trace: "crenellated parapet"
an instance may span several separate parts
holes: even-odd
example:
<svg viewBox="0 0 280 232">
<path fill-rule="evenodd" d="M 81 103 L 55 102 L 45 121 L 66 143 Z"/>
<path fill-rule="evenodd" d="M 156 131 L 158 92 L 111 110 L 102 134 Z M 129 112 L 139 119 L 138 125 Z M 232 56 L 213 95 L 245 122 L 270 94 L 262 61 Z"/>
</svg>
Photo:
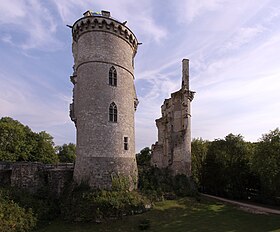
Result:
<svg viewBox="0 0 280 232">
<path fill-rule="evenodd" d="M 86 12 L 84 17 L 78 20 L 73 24 L 72 29 L 72 33 L 73 39 L 76 43 L 77 42 L 80 36 L 85 33 L 95 31 L 101 31 L 111 33 L 121 38 L 127 42 L 132 48 L 134 52 L 134 56 L 137 52 L 138 42 L 136 37 L 131 30 L 127 27 L 125 25 L 126 22 L 122 23 L 118 21 L 103 13 L 99 15 L 90 13 L 91 12 Z"/>
</svg>

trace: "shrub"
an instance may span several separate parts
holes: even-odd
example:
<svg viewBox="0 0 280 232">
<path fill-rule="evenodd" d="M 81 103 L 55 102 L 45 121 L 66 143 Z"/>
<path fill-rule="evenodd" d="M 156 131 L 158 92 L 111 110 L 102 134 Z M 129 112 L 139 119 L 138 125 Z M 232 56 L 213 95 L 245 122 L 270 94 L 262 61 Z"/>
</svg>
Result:
<svg viewBox="0 0 280 232">
<path fill-rule="evenodd" d="M 40 222 L 52 220 L 58 216 L 59 212 L 59 203 L 54 200 L 50 198 L 49 198 L 47 194 L 40 191 L 36 194 L 31 194 L 23 190 L 18 191 L 20 190 L 13 188 L 4 188 L 0 189 L 0 195 L 5 196 L 5 198 L 10 200 L 14 202 L 20 207 L 26 209 L 24 210 L 32 209 L 33 214 Z"/>
<path fill-rule="evenodd" d="M 72 221 L 76 221 L 87 222 L 92 221 L 99 222 L 105 219 L 111 219 L 120 218 L 125 215 L 130 215 L 143 212 L 145 209 L 145 205 L 147 202 L 147 200 L 137 192 L 121 191 L 90 190 L 83 188 L 76 188 L 69 194 L 65 197 L 62 203 L 61 207 L 61 211 L 64 219 Z"/>
<path fill-rule="evenodd" d="M 164 198 L 173 199 L 177 196 L 183 197 L 184 196 L 194 196 L 197 194 L 197 190 L 191 178 L 186 176 L 182 174 L 174 176 L 170 170 L 166 168 L 164 169 L 160 169 L 156 167 L 149 167 L 139 171 L 139 180 L 138 187 L 142 192 L 148 196 L 150 200 L 155 201 L 159 201 Z"/>
<path fill-rule="evenodd" d="M 8 198 L 5 191 L 0 192 L 0 225 L 1 231 L 6 232 L 25 232 L 29 231 L 35 227 L 36 225 L 36 218 L 33 213 L 32 209 L 25 209 L 21 207 L 16 203 Z"/>
<path fill-rule="evenodd" d="M 181 174 L 179 174 L 174 177 L 173 186 L 174 191 L 176 195 L 180 197 L 191 196 L 196 196 L 198 193 L 196 189 L 192 180 L 185 175 Z"/>
</svg>

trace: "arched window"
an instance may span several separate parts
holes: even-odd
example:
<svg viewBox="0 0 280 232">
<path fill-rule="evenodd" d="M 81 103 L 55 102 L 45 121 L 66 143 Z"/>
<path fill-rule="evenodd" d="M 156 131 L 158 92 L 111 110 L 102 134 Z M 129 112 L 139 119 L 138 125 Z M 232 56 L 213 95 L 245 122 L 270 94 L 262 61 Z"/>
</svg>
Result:
<svg viewBox="0 0 280 232">
<path fill-rule="evenodd" d="M 113 102 L 112 102 L 109 107 L 109 121 L 112 122 L 117 122 L 117 107 L 115 103 Z"/>
<path fill-rule="evenodd" d="M 112 66 L 109 71 L 109 85 L 113 86 L 117 86 L 117 73 L 116 69 Z"/>
</svg>

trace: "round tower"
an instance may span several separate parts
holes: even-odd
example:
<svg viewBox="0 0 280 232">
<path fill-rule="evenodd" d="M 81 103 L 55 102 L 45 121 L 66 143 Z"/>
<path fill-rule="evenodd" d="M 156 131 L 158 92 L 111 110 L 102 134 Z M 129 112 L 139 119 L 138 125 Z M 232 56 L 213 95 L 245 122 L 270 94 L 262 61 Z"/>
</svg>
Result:
<svg viewBox="0 0 280 232">
<path fill-rule="evenodd" d="M 72 27 L 72 33 L 73 39 L 72 50 L 74 58 L 74 72 L 70 79 L 74 85 L 73 94 L 73 102 L 70 106 L 70 117 L 75 123 L 77 131 L 77 147 L 76 151 L 77 155 L 74 171 L 74 181 L 79 184 L 84 182 L 93 188 L 110 189 L 115 180 L 124 181 L 128 184 L 130 189 L 136 188 L 137 179 L 137 168 L 135 154 L 135 148 L 134 115 L 138 101 L 136 95 L 134 83 L 134 58 L 136 54 L 138 43 L 136 37 L 130 29 L 125 26 L 126 22 L 122 23 L 111 17 L 110 12 L 104 11 L 100 13 L 94 13 L 87 11 L 82 18 L 76 21 Z"/>
</svg>

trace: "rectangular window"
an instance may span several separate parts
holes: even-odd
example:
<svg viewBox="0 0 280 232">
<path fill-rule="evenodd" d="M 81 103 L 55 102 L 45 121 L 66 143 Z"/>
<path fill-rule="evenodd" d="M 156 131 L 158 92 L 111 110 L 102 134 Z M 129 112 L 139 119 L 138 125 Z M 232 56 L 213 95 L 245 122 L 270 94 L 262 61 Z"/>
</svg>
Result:
<svg viewBox="0 0 280 232">
<path fill-rule="evenodd" d="M 128 137 L 124 137 L 124 150 L 128 150 Z"/>
</svg>

